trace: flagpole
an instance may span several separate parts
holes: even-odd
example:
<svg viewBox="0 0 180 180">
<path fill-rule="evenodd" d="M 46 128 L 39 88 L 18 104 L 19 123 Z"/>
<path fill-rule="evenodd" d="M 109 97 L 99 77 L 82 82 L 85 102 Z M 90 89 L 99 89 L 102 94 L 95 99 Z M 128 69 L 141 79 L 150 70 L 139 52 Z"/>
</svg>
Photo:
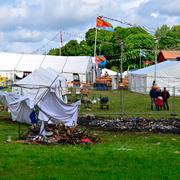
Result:
<svg viewBox="0 0 180 180">
<path fill-rule="evenodd" d="M 60 43 L 59 52 L 59 56 L 61 56 L 61 52 L 62 44 L 62 32 L 60 30 Z"/>
<path fill-rule="evenodd" d="M 94 52 L 94 58 L 96 55 L 96 50 L 97 38 L 97 28 L 96 26 L 95 35 L 95 39 Z"/>
</svg>

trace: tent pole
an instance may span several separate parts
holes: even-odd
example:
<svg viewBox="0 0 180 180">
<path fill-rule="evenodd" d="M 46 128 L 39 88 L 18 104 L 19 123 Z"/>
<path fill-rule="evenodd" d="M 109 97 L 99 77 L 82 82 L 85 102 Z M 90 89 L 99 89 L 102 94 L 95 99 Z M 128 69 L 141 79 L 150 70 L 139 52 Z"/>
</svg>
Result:
<svg viewBox="0 0 180 180">
<path fill-rule="evenodd" d="M 36 103 L 37 105 L 41 100 L 45 95 L 46 95 L 48 91 L 56 80 L 59 76 L 58 74 L 56 77 L 50 85 L 49 89 L 48 87 L 47 89 L 43 95 Z"/>
</svg>

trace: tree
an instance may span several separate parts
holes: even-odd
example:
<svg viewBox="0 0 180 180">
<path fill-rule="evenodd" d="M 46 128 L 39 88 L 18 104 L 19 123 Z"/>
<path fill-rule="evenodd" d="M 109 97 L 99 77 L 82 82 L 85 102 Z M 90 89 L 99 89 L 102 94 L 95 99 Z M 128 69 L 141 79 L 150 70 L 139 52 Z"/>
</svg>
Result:
<svg viewBox="0 0 180 180">
<path fill-rule="evenodd" d="M 50 49 L 50 51 L 48 53 L 48 55 L 52 55 L 59 56 L 59 48 L 54 48 Z"/>
<path fill-rule="evenodd" d="M 158 27 L 155 33 L 155 36 L 158 38 L 164 36 L 166 36 L 169 31 L 170 31 L 170 27 L 169 27 L 166 25 L 162 25 L 160 28 Z"/>
<path fill-rule="evenodd" d="M 87 43 L 84 39 L 83 41 L 81 41 L 79 45 L 80 45 L 80 54 L 78 55 L 85 56 L 93 56 L 93 52 L 90 46 L 89 47 Z"/>
<path fill-rule="evenodd" d="M 70 41 L 63 47 L 62 48 L 62 54 L 65 56 L 79 56 L 80 54 L 80 46 L 76 40 L 72 40 Z"/>
<path fill-rule="evenodd" d="M 180 47 L 180 25 L 176 25 L 171 28 L 166 25 L 161 26 L 163 27 L 157 29 L 155 35 L 159 41 L 159 48 L 162 49 L 175 49 L 179 47 Z"/>
<path fill-rule="evenodd" d="M 146 51 L 146 58 L 148 58 L 148 60 L 154 60 L 154 56 L 152 56 L 152 50 L 154 49 L 155 45 L 155 41 L 153 36 L 148 34 L 141 33 L 139 34 L 132 34 L 128 36 L 125 40 L 125 48 L 126 54 L 125 52 L 126 58 L 126 65 L 129 66 L 131 64 L 135 64 L 139 66 L 140 49 L 142 49 Z M 142 61 L 146 59 L 144 58 L 142 58 Z"/>
</svg>

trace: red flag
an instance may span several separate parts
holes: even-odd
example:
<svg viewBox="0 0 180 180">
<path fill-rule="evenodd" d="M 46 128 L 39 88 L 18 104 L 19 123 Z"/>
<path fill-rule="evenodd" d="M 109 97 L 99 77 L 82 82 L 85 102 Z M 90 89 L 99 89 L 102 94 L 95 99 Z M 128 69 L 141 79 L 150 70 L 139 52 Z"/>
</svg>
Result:
<svg viewBox="0 0 180 180">
<path fill-rule="evenodd" d="M 100 17 L 97 17 L 96 20 L 96 27 L 106 30 L 114 32 L 112 31 L 114 31 L 113 27 L 109 22 L 105 21 Z"/>
</svg>

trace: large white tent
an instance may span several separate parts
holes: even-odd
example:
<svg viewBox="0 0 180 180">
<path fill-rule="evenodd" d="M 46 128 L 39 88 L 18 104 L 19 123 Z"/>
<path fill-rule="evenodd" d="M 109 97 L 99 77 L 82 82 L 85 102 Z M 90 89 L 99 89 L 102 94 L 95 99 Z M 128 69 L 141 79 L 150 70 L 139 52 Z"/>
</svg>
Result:
<svg viewBox="0 0 180 180">
<path fill-rule="evenodd" d="M 50 67 L 59 73 L 62 73 L 66 77 L 68 81 L 73 81 L 73 73 L 75 73 L 79 74 L 80 80 L 82 82 L 93 82 L 95 78 L 94 73 L 95 69 L 93 67 L 92 57 L 88 56 L 59 56 L 45 55 L 23 54 L 9 53 L 1 52 L 0 55 L 0 75 L 3 76 L 7 77 L 12 80 L 14 80 L 14 76 L 15 74 L 19 77 L 23 77 L 24 73 L 27 72 L 32 72 L 37 69 L 41 67 L 44 68 Z"/>
<path fill-rule="evenodd" d="M 149 66 L 145 68 L 134 71 L 130 73 L 129 74 L 129 89 L 134 92 L 143 93 L 149 93 L 150 89 L 152 86 L 153 81 L 155 80 L 155 82 L 161 89 L 164 87 L 166 87 L 169 91 L 171 94 L 180 95 L 180 70 L 179 72 L 180 66 L 180 61 L 166 61 L 160 63 Z"/>
</svg>

